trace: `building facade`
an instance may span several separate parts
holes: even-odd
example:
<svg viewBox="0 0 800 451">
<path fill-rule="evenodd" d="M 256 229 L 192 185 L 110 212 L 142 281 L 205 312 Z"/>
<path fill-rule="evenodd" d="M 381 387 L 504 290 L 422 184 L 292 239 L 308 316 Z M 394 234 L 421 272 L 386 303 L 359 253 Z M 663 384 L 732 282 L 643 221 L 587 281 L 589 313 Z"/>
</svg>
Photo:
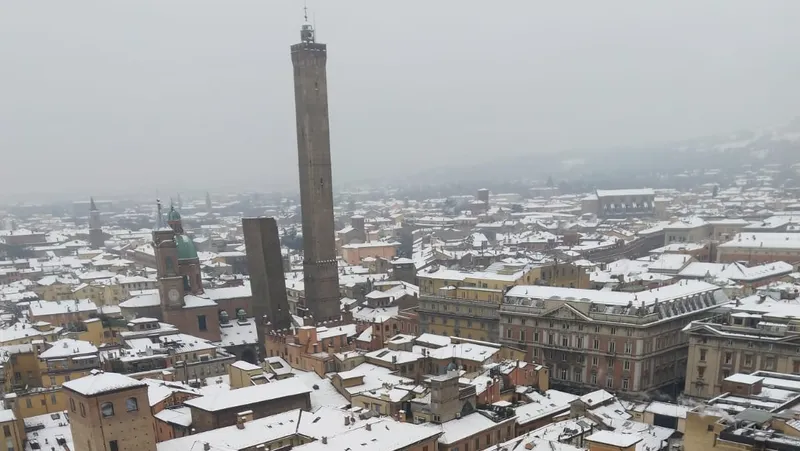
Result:
<svg viewBox="0 0 800 451">
<path fill-rule="evenodd" d="M 643 392 L 674 383 L 683 378 L 687 364 L 688 340 L 681 330 L 692 321 L 706 318 L 710 312 L 728 301 L 723 291 L 714 285 L 698 281 L 685 281 L 680 283 L 638 293 L 612 292 L 536 286 L 517 286 L 508 291 L 500 308 L 501 343 L 527 351 L 529 358 L 547 365 L 553 385 L 583 389 L 600 386 L 623 392 Z"/>
<path fill-rule="evenodd" d="M 800 307 L 790 301 L 777 301 L 765 296 L 752 296 L 741 301 L 737 300 L 730 310 L 705 321 L 692 323 L 685 332 L 689 340 L 688 362 L 686 371 L 685 394 L 702 398 L 711 398 L 722 394 L 724 380 L 735 373 L 750 373 L 761 370 L 770 372 L 800 374 Z"/>
<path fill-rule="evenodd" d="M 98 372 L 89 376 L 63 384 L 69 399 L 69 408 L 70 424 L 76 449 L 84 449 L 88 451 L 156 451 L 156 436 L 154 426 L 154 419 L 149 407 L 148 391 L 147 384 L 120 374 Z"/>
</svg>

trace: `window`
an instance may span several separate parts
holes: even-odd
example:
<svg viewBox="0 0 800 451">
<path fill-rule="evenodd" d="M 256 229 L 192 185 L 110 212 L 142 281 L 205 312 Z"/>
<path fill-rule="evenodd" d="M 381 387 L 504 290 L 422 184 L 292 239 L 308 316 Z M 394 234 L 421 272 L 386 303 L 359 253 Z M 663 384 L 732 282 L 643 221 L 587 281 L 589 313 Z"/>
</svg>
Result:
<svg viewBox="0 0 800 451">
<path fill-rule="evenodd" d="M 714 430 L 714 426 L 713 424 L 709 424 L 708 426 L 707 424 L 707 431 L 709 432 L 713 432 Z"/>
<path fill-rule="evenodd" d="M 207 325 L 206 316 L 204 315 L 198 315 L 197 317 L 198 323 L 198 327 L 200 331 L 206 331 L 207 329 Z"/>
<path fill-rule="evenodd" d="M 707 350 L 705 349 L 701 349 L 700 351 L 700 355 L 699 360 L 704 362 L 705 361 L 706 361 Z"/>
<path fill-rule="evenodd" d="M 104 402 L 106 403 L 101 404 L 100 408 L 102 416 L 106 418 L 114 416 L 114 408 L 113 404 L 109 402 Z"/>
<path fill-rule="evenodd" d="M 598 357 L 594 356 L 592 358 L 592 364 L 593 366 L 597 366 L 598 364 Z"/>
<path fill-rule="evenodd" d="M 56 396 L 55 394 L 51 394 L 51 404 L 54 405 L 56 404 L 57 400 Z"/>
<path fill-rule="evenodd" d="M 724 358 L 724 363 L 727 364 L 731 364 L 732 360 L 732 353 L 730 352 L 726 352 Z"/>
<path fill-rule="evenodd" d="M 705 370 L 705 367 L 699 367 L 697 368 L 698 372 L 698 377 L 699 379 L 703 379 Z"/>
<path fill-rule="evenodd" d="M 622 390 L 626 391 L 627 390 L 628 390 L 629 381 L 626 377 L 626 379 L 623 379 L 622 384 Z"/>
<path fill-rule="evenodd" d="M 56 385 L 56 378 L 55 376 L 51 376 L 49 377 L 50 383 L 50 385 Z"/>
<path fill-rule="evenodd" d="M 70 404 L 70 410 L 73 412 L 77 411 L 76 410 L 76 406 L 74 400 L 75 399 L 70 398 L 69 402 Z"/>
<path fill-rule="evenodd" d="M 32 408 L 32 402 L 30 398 L 27 398 L 26 401 L 26 407 L 28 408 Z"/>
<path fill-rule="evenodd" d="M 753 355 L 751 354 L 745 354 L 744 359 L 744 365 L 747 366 L 752 366 Z"/>
<path fill-rule="evenodd" d="M 608 377 L 606 382 L 606 386 L 609 388 L 613 388 L 613 379 L 612 377 Z"/>
<path fill-rule="evenodd" d="M 4 436 L 7 437 L 11 437 L 11 431 L 9 426 L 8 425 L 4 425 L 3 428 Z"/>
<path fill-rule="evenodd" d="M 568 347 L 569 345 L 569 337 L 566 336 L 562 336 L 561 341 L 561 345 L 564 347 Z"/>
<path fill-rule="evenodd" d="M 512 338 L 512 331 L 509 327 L 509 329 L 507 329 L 507 338 Z"/>
<path fill-rule="evenodd" d="M 533 339 L 534 342 L 539 342 L 539 332 L 534 332 Z"/>
<path fill-rule="evenodd" d="M 612 353 L 616 352 L 615 351 L 615 342 L 612 341 L 608 343 L 608 351 Z"/>
<path fill-rule="evenodd" d="M 591 384 L 596 385 L 597 383 L 597 375 L 593 373 L 591 376 Z"/>
<path fill-rule="evenodd" d="M 82 417 L 86 417 L 86 413 L 85 408 L 83 403 L 80 403 L 80 413 Z"/>
<path fill-rule="evenodd" d="M 584 348 L 583 337 L 579 337 L 577 338 L 576 347 L 579 348 Z"/>
<path fill-rule="evenodd" d="M 138 411 L 138 403 L 136 398 L 135 397 L 131 397 L 126 399 L 126 408 L 127 412 Z"/>
<path fill-rule="evenodd" d="M 624 350 L 625 354 L 632 354 L 632 343 L 630 342 L 626 342 L 624 346 Z"/>
<path fill-rule="evenodd" d="M 553 345 L 555 340 L 554 339 L 554 333 L 553 335 L 552 333 L 548 335 L 548 343 L 549 345 Z"/>
<path fill-rule="evenodd" d="M 525 341 L 525 330 L 520 330 L 520 336 L 519 341 Z"/>
<path fill-rule="evenodd" d="M 567 380 L 567 369 L 565 368 L 561 368 L 560 373 L 560 378 L 563 380 Z"/>
<path fill-rule="evenodd" d="M 595 339 L 593 341 L 593 349 L 599 349 L 599 340 Z"/>
<path fill-rule="evenodd" d="M 574 376 L 573 380 L 576 382 L 582 382 L 582 374 L 580 370 L 575 370 L 574 372 Z"/>
<path fill-rule="evenodd" d="M 616 333 L 616 329 L 615 327 L 611 327 L 610 331 L 611 335 L 615 335 Z"/>
<path fill-rule="evenodd" d="M 627 371 L 628 370 L 630 370 L 630 361 L 626 360 L 623 363 L 623 369 Z"/>
<path fill-rule="evenodd" d="M 774 367 L 775 359 L 772 357 L 767 357 L 765 360 L 765 367 L 767 370 L 771 370 L 775 368 Z"/>
<path fill-rule="evenodd" d="M 109 451 L 119 451 L 117 440 L 112 440 L 110 441 L 109 442 Z"/>
<path fill-rule="evenodd" d="M 594 331 L 595 329 L 595 333 L 599 333 L 600 331 L 600 326 L 595 326 Z"/>
<path fill-rule="evenodd" d="M 725 369 L 725 370 L 722 371 L 722 375 L 723 379 L 730 377 L 730 370 Z"/>
</svg>

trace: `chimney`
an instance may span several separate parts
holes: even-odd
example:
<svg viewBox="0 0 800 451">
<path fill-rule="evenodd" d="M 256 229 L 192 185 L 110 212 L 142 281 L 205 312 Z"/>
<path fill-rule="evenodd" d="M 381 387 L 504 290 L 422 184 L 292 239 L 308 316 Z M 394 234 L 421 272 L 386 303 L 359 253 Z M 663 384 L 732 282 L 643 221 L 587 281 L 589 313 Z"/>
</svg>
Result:
<svg viewBox="0 0 800 451">
<path fill-rule="evenodd" d="M 345 416 L 344 419 L 345 420 L 344 422 L 345 426 L 349 426 L 350 424 L 350 418 L 349 416 Z"/>
<path fill-rule="evenodd" d="M 367 431 L 371 431 L 372 430 L 371 425 L 370 423 L 367 423 L 365 428 Z"/>
<path fill-rule="evenodd" d="M 398 414 L 399 420 L 399 421 L 404 423 L 407 421 L 406 416 L 405 410 L 399 410 Z"/>
<path fill-rule="evenodd" d="M 238 429 L 245 429 L 245 423 L 253 421 L 253 411 L 251 410 L 241 412 L 237 413 L 237 425 L 236 423 Z"/>
<path fill-rule="evenodd" d="M 203 446 L 204 451 L 209 451 L 211 450 L 211 446 L 209 442 L 205 442 L 204 441 Z"/>
<path fill-rule="evenodd" d="M 323 436 L 321 440 L 322 442 L 322 444 L 327 444 L 328 441 L 326 436 Z"/>
</svg>

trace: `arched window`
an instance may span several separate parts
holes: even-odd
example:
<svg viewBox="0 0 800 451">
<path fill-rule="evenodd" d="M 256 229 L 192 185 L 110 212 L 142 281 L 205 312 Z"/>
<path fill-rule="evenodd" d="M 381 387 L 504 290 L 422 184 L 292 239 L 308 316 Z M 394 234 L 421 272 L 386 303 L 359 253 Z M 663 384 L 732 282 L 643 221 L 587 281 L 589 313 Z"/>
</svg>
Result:
<svg viewBox="0 0 800 451">
<path fill-rule="evenodd" d="M 136 398 L 135 397 L 131 397 L 126 399 L 126 408 L 127 412 L 138 411 L 138 403 Z"/>
<path fill-rule="evenodd" d="M 100 407 L 102 417 L 106 418 L 114 416 L 114 408 L 113 403 L 109 402 L 105 402 L 107 403 L 102 403 Z"/>
<path fill-rule="evenodd" d="M 75 399 L 70 398 L 69 403 L 70 401 L 70 408 L 72 412 L 75 412 L 76 410 L 76 406 L 74 400 Z"/>
</svg>

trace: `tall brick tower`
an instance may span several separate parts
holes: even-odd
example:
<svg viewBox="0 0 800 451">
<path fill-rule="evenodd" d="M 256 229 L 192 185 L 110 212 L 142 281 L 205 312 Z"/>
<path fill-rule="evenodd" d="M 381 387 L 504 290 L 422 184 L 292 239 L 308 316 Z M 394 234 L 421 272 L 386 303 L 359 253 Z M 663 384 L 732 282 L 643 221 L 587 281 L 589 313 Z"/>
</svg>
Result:
<svg viewBox="0 0 800 451">
<path fill-rule="evenodd" d="M 304 248 L 304 280 L 306 305 L 316 322 L 340 318 L 340 300 L 338 278 L 338 270 L 335 247 L 329 124 L 326 71 L 327 50 L 325 44 L 315 42 L 315 33 L 312 25 L 307 22 L 301 26 L 301 42 L 291 46 L 291 56 L 294 69 L 294 79 L 302 224 Z"/>
<path fill-rule="evenodd" d="M 93 198 L 90 198 L 89 234 L 90 245 L 92 249 L 99 249 L 103 248 L 105 239 L 101 227 L 100 213 Z"/>
</svg>

